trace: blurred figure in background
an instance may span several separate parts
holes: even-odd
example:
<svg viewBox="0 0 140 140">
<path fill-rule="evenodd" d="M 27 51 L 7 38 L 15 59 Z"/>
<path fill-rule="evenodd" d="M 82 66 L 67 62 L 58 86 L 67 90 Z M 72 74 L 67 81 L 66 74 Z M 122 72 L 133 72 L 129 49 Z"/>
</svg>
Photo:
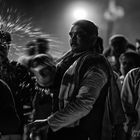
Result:
<svg viewBox="0 0 140 140">
<path fill-rule="evenodd" d="M 34 121 L 38 119 L 44 119 L 51 115 L 53 111 L 53 96 L 54 90 L 53 85 L 55 74 L 56 69 L 55 64 L 51 57 L 49 55 L 45 54 L 39 54 L 32 58 L 29 65 L 31 71 L 36 75 L 36 79 L 39 84 L 40 82 L 40 86 L 45 84 L 45 88 L 43 89 L 44 91 L 42 92 L 42 88 L 39 93 L 38 91 L 35 95 L 33 99 L 33 109 L 32 113 L 33 116 L 32 121 Z M 38 133 L 32 133 L 32 139 L 45 140 L 47 139 L 47 130 L 43 130 Z M 44 82 L 43 77 L 46 77 Z M 38 88 L 40 88 L 39 86 Z"/>
<path fill-rule="evenodd" d="M 107 58 L 111 65 L 114 71 L 116 71 L 119 75 L 121 74 L 120 69 L 120 67 L 119 58 L 122 53 L 126 52 L 127 48 L 128 41 L 125 36 L 120 34 L 116 34 L 116 35 L 111 36 L 109 40 L 109 44 L 110 46 L 107 50 L 103 51 L 105 52 L 103 53 L 106 58 Z"/>
<path fill-rule="evenodd" d="M 48 53 L 50 48 L 49 44 L 49 40 L 44 38 L 40 38 L 42 37 L 38 38 L 35 40 L 37 45 L 36 50 L 36 54 L 41 54 Z"/>
<path fill-rule="evenodd" d="M 25 72 L 26 70 L 20 66 L 15 62 L 11 62 L 8 58 L 8 53 L 10 48 L 11 40 L 12 42 L 11 35 L 9 32 L 7 32 L 0 30 L 0 79 L 2 79 L 9 87 L 10 88 L 14 98 L 15 104 L 16 109 L 21 121 L 20 126 L 18 131 L 19 135 L 22 135 L 23 133 L 23 126 L 24 122 L 23 115 L 23 111 L 21 102 L 20 102 L 22 99 L 19 101 L 19 97 L 18 99 L 19 93 L 19 89 L 23 88 L 21 87 L 22 83 L 25 80 L 23 80 L 26 76 Z M 23 81 L 21 81 L 22 78 Z M 5 133 L 4 131 L 3 133 Z"/>
<path fill-rule="evenodd" d="M 23 65 L 29 70 L 31 74 L 35 79 L 39 85 L 36 85 L 36 90 L 39 92 L 36 92 L 34 97 L 32 99 L 32 104 L 27 108 L 32 108 L 29 110 L 27 110 L 26 115 L 27 113 L 27 118 L 30 119 L 30 122 L 36 119 L 41 119 L 45 117 L 48 117 L 52 112 L 52 101 L 53 103 L 52 91 L 49 91 L 48 88 L 50 88 L 51 89 L 53 81 L 53 77 L 55 76 L 55 64 L 52 56 L 48 53 L 49 49 L 49 43 L 48 39 L 42 38 L 36 38 L 36 39 L 27 43 L 24 55 L 20 57 L 19 58 L 19 62 Z M 38 138 L 42 139 L 46 139 L 46 131 L 36 134 L 36 136 L 33 136 L 35 140 L 36 139 Z M 29 138 L 28 134 L 26 135 L 26 127 L 25 129 L 25 137 L 26 137 L 28 137 L 23 139 L 25 139 Z"/>
<path fill-rule="evenodd" d="M 26 47 L 22 56 L 19 56 L 18 61 L 18 62 L 28 68 L 29 62 L 32 57 L 36 54 L 36 45 L 35 41 L 31 41 L 27 43 L 26 46 Z"/>
<path fill-rule="evenodd" d="M 24 114 L 25 113 L 24 106 L 32 106 L 32 101 L 35 94 L 35 93 L 39 91 L 35 88 L 41 83 L 37 83 L 36 77 L 31 72 L 27 67 L 27 65 L 24 65 L 15 61 L 12 61 L 8 59 L 8 55 L 12 39 L 11 38 L 11 34 L 8 32 L 2 31 L 1 29 L 0 34 L 0 79 L 2 79 L 9 87 L 10 88 L 14 98 L 15 104 L 16 109 L 18 114 L 21 121 L 20 127 L 19 130 L 19 135 L 21 135 L 22 136 L 24 132 L 24 125 L 29 121 Z M 47 77 L 42 77 L 42 80 L 45 81 L 45 78 Z M 42 88 L 43 85 L 42 84 L 40 88 Z M 45 87 L 45 83 L 43 81 L 44 85 Z M 26 64 L 28 64 L 27 62 Z"/>
<path fill-rule="evenodd" d="M 135 52 L 129 51 L 131 52 L 126 52 L 120 55 L 119 62 L 120 60 L 120 65 L 121 77 L 120 75 L 121 82 L 123 85 L 123 81 L 127 73 L 132 69 L 138 67 L 140 67 L 140 55 L 136 52 Z"/>
<path fill-rule="evenodd" d="M 19 57 L 18 62 L 27 67 L 28 67 L 28 64 L 31 58 L 38 54 L 48 54 L 49 48 L 49 41 L 48 39 L 39 37 L 39 38 L 34 39 L 36 40 L 29 41 L 26 45 L 26 47 L 22 56 Z"/>
<path fill-rule="evenodd" d="M 139 68 L 135 68 L 129 71 L 126 76 L 124 80 L 123 86 L 122 88 L 121 97 L 123 105 L 125 112 L 126 118 L 127 118 L 126 120 L 124 129 L 127 134 L 127 136 L 126 140 L 140 140 L 140 66 Z"/>
</svg>

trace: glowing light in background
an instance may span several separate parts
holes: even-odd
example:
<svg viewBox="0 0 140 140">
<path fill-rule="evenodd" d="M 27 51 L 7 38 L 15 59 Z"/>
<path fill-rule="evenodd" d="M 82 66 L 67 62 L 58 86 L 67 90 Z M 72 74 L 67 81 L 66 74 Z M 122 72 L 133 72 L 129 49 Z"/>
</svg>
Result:
<svg viewBox="0 0 140 140">
<path fill-rule="evenodd" d="M 94 3 L 91 1 L 78 1 L 73 2 L 70 2 L 67 6 L 66 5 L 64 10 L 63 14 L 64 12 L 63 20 L 65 24 L 65 33 L 62 34 L 67 34 L 69 31 L 73 23 L 77 20 L 81 19 L 85 19 L 89 20 L 94 21 L 94 23 L 98 25 L 100 16 L 98 15 L 100 14 L 99 10 L 99 6 L 95 3 Z"/>
<path fill-rule="evenodd" d="M 70 20 L 67 20 L 72 22 L 79 19 L 85 19 L 97 21 L 98 17 L 98 7 L 97 5 L 90 2 L 86 2 L 85 0 L 85 2 L 81 1 L 82 2 L 73 2 L 69 4 L 66 8 L 65 13 L 66 13 L 65 18 Z"/>
<path fill-rule="evenodd" d="M 81 7 L 77 7 L 77 8 L 73 10 L 73 15 L 76 20 L 82 19 L 86 19 L 87 17 L 87 13 L 85 9 Z"/>
</svg>

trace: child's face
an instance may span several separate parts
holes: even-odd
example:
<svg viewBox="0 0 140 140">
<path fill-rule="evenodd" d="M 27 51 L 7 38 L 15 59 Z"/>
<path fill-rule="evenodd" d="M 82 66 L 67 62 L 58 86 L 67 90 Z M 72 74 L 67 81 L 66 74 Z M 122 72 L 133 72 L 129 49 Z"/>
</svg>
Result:
<svg viewBox="0 0 140 140">
<path fill-rule="evenodd" d="M 54 80 L 55 72 L 55 66 L 51 65 L 48 61 L 48 59 L 49 58 L 45 57 L 45 55 L 38 55 L 34 57 L 31 61 L 30 68 L 31 72 L 33 72 L 36 77 L 37 83 L 42 86 L 45 87 L 43 86 L 47 87 L 52 85 Z"/>
<path fill-rule="evenodd" d="M 48 66 L 42 65 L 38 65 L 37 67 L 33 68 L 31 68 L 31 71 L 35 74 L 38 84 L 41 84 L 39 85 L 47 87 L 52 85 L 53 83 L 55 73 L 50 69 L 49 68 Z"/>
<path fill-rule="evenodd" d="M 127 58 L 123 58 L 123 59 L 120 63 L 120 70 L 122 74 L 122 75 L 126 76 L 126 75 L 128 72 L 133 66 L 133 61 L 132 60 Z"/>
</svg>

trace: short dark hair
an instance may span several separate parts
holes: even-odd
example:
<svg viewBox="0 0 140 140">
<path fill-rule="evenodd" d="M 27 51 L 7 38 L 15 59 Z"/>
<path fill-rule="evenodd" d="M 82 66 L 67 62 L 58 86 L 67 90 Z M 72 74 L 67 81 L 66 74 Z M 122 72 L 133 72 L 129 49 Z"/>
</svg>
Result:
<svg viewBox="0 0 140 140">
<path fill-rule="evenodd" d="M 123 35 L 119 34 L 114 34 L 116 35 L 111 36 L 109 40 L 111 45 L 113 46 L 117 44 L 122 44 L 127 45 L 128 43 L 128 42 L 127 38 Z"/>
<path fill-rule="evenodd" d="M 38 48 L 39 52 L 40 53 L 44 53 L 48 51 L 49 51 L 49 40 L 45 38 L 40 37 L 36 39 L 36 44 Z"/>
<path fill-rule="evenodd" d="M 125 59 L 130 62 L 128 63 L 131 63 L 132 66 L 132 64 L 138 67 L 139 65 L 140 67 L 140 61 L 139 63 L 140 57 L 140 55 L 136 52 L 129 51 L 131 52 L 127 51 L 129 52 L 122 53 L 119 58 L 120 63 L 121 62 Z"/>
</svg>

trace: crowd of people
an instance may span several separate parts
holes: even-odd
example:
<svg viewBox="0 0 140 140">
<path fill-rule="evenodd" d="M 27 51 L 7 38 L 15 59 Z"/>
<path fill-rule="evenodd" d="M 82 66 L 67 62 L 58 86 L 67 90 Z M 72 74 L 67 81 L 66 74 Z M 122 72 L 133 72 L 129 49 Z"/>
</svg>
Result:
<svg viewBox="0 0 140 140">
<path fill-rule="evenodd" d="M 79 20 L 73 23 L 69 33 L 71 49 L 60 58 L 56 59 L 49 53 L 50 45 L 49 39 L 39 37 L 27 43 L 24 55 L 19 57 L 18 61 L 12 61 L 8 59 L 8 54 L 12 38 L 10 32 L 0 30 L 0 114 L 0 140 L 54 140 L 58 139 L 63 140 L 140 140 L 140 97 L 139 93 L 140 89 L 140 64 L 139 41 L 137 38 L 135 46 L 128 40 L 126 36 L 119 34 L 112 35 L 109 40 L 109 47 L 104 49 L 103 39 L 99 35 L 97 26 L 92 21 L 86 20 Z"/>
</svg>

